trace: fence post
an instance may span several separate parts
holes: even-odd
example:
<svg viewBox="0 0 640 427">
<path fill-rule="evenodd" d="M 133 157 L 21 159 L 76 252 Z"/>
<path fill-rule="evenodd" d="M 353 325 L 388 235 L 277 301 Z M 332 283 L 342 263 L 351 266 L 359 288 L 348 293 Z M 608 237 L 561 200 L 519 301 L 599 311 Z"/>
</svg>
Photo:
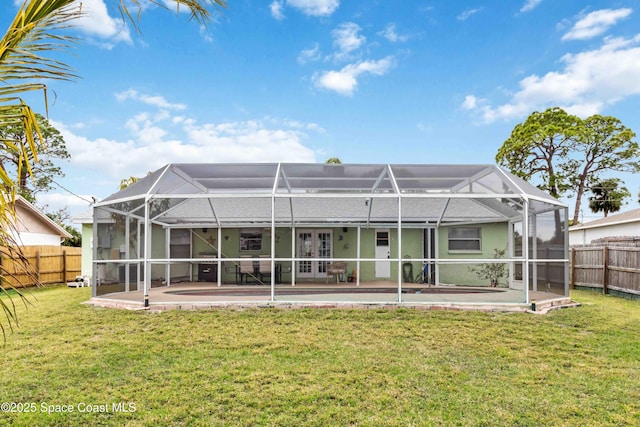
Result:
<svg viewBox="0 0 640 427">
<path fill-rule="evenodd" d="M 576 250 L 575 248 L 571 248 L 570 261 L 570 289 L 574 289 L 575 287 L 575 276 L 576 266 L 575 268 L 576 262 Z"/>
<path fill-rule="evenodd" d="M 62 278 L 61 283 L 66 283 L 67 281 L 67 254 L 66 249 L 63 249 L 62 254 Z"/>
<path fill-rule="evenodd" d="M 603 249 L 603 294 L 608 294 L 609 277 L 609 273 L 608 269 L 609 265 L 609 248 L 610 247 L 606 246 Z"/>
<path fill-rule="evenodd" d="M 41 279 L 41 263 L 40 252 L 39 248 L 36 252 L 36 267 L 35 265 L 36 271 L 36 277 L 37 283 L 35 284 L 39 284 Z"/>
</svg>

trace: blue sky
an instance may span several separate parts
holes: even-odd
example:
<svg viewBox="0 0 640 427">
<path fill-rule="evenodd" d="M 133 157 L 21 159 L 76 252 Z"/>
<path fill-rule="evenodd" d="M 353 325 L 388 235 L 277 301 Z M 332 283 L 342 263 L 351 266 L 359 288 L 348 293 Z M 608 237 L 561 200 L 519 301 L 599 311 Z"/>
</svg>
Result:
<svg viewBox="0 0 640 427">
<path fill-rule="evenodd" d="M 187 14 L 147 6 L 141 14 L 141 35 L 123 23 L 113 0 L 82 0 L 86 16 L 73 31 L 81 42 L 67 54 L 55 54 L 73 67 L 81 78 L 73 82 L 47 82 L 55 97 L 50 98 L 50 118 L 64 136 L 72 159 L 62 164 L 66 174 L 57 190 L 39 197 L 39 203 L 53 210 L 66 206 L 73 215 L 88 211 L 91 196 L 101 199 L 116 191 L 122 178 L 141 176 L 170 162 L 320 162 L 334 156 L 346 163 L 495 163 L 495 154 L 515 126 L 534 111 L 557 105 L 582 117 L 594 114 L 613 115 L 636 132 L 640 130 L 640 12 L 634 0 L 583 1 L 521 0 L 436 1 L 256 0 L 229 0 L 227 9 L 205 28 L 187 20 Z M 619 174 L 634 197 L 624 209 L 636 208 L 640 179 L 627 174 Z M 0 4 L 0 24 L 6 27 L 18 9 L 18 0 Z M 45 112 L 41 96 L 27 99 L 37 111 Z M 585 207 L 583 220 L 598 218 Z"/>
</svg>

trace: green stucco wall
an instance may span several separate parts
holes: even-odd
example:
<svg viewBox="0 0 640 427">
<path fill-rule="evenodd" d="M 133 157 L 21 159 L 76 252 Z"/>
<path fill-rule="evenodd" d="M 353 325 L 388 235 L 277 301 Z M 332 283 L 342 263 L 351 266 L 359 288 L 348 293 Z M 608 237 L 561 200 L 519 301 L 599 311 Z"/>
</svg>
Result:
<svg viewBox="0 0 640 427">
<path fill-rule="evenodd" d="M 455 259 L 494 258 L 494 249 L 506 249 L 508 244 L 508 223 L 491 223 L 476 226 L 481 227 L 481 251 L 450 251 L 448 248 L 448 227 L 440 227 L 438 235 L 439 259 Z M 439 277 L 439 282 L 443 284 L 464 285 L 476 285 L 485 286 L 490 284 L 476 277 L 478 276 L 469 270 L 470 264 L 440 264 Z"/>
<path fill-rule="evenodd" d="M 237 258 L 248 255 L 257 257 L 270 254 L 271 244 L 270 232 L 263 232 L 262 250 L 240 252 L 240 229 L 223 229 L 218 243 L 218 230 L 214 228 L 194 229 L 191 235 L 191 257 L 202 257 L 205 253 L 215 254 L 220 246 L 223 258 Z M 493 258 L 495 249 L 503 249 L 507 247 L 508 235 L 507 223 L 481 224 L 481 251 L 449 251 L 448 246 L 448 227 L 441 227 L 438 231 L 439 259 L 484 258 Z M 402 233 L 402 249 L 398 255 L 398 236 L 397 229 L 390 228 L 389 233 L 390 259 L 401 257 L 400 269 L 405 270 L 401 264 L 411 262 L 412 277 L 420 271 L 421 262 L 417 260 L 423 257 L 423 229 L 404 229 Z M 335 259 L 357 257 L 357 228 L 353 227 L 345 228 L 340 227 L 331 229 L 333 233 L 333 255 Z M 469 265 L 459 264 L 454 265 L 440 264 L 439 283 L 463 285 L 488 285 L 480 280 L 475 273 L 469 271 Z M 92 275 L 93 241 L 92 224 L 82 224 L 83 244 L 83 274 Z M 292 241 L 291 228 L 278 228 L 276 232 L 275 257 L 280 258 L 291 258 L 291 245 Z M 154 225 L 152 232 L 151 258 L 166 258 L 166 229 Z M 360 255 L 361 259 L 375 258 L 375 228 L 361 228 L 361 250 Z M 99 250 L 98 259 L 117 259 L 124 255 L 119 253 L 120 246 L 124 241 L 124 236 L 115 234 L 109 249 Z M 358 273 L 362 282 L 375 280 L 375 261 L 361 261 Z M 189 266 L 172 267 L 171 276 L 191 274 L 197 280 L 197 262 Z M 151 278 L 155 280 L 165 279 L 167 268 L 163 265 L 152 265 Z M 235 270 L 229 262 L 227 272 L 224 268 L 220 271 L 223 282 L 233 283 L 235 279 Z M 284 283 L 291 280 L 291 262 L 281 261 L 282 269 L 282 279 Z M 398 277 L 398 262 L 391 261 L 389 280 L 396 281 Z M 349 261 L 347 271 L 351 274 L 357 267 L 356 261 Z M 103 231 L 109 225 L 101 224 L 100 227 Z M 135 258 L 137 254 L 132 253 L 130 258 Z M 299 227 L 296 233 L 305 229 Z M 325 281 L 322 277 L 317 281 Z"/>
</svg>

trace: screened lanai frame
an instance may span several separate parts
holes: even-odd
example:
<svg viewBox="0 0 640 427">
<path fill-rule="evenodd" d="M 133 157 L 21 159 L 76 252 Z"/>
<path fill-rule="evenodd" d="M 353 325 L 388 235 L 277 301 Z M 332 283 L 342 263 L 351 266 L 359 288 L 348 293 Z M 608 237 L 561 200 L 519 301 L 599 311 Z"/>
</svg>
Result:
<svg viewBox="0 0 640 427">
<path fill-rule="evenodd" d="M 325 260 L 298 257 L 294 246 L 296 229 L 309 227 L 352 227 L 358 230 L 356 257 L 333 259 L 356 263 L 358 271 L 362 262 L 388 261 L 397 264 L 397 302 L 403 302 L 403 280 L 401 271 L 403 230 L 415 228 L 438 230 L 444 226 L 459 226 L 501 222 L 508 223 L 509 242 L 521 241 L 529 244 L 513 244 L 505 258 L 467 258 L 445 259 L 438 257 L 437 237 L 434 254 L 413 260 L 433 265 L 437 285 L 440 266 L 447 264 L 505 263 L 509 265 L 510 282 L 519 264 L 524 290 L 524 303 L 528 303 L 530 289 L 536 291 L 540 282 L 537 277 L 541 266 L 561 271 L 559 295 L 568 296 L 568 246 L 567 207 L 529 183 L 494 165 L 310 164 L 288 163 L 263 163 L 259 164 L 170 164 L 94 205 L 94 277 L 99 278 L 99 267 L 111 264 L 125 267 L 120 276 L 125 283 L 124 292 L 139 288 L 130 284 L 141 277 L 145 305 L 148 305 L 152 266 L 164 265 L 169 279 L 171 266 L 180 263 L 212 262 L 211 258 L 199 258 L 189 254 L 183 258 L 169 257 L 169 236 L 172 229 L 217 229 L 215 262 L 221 272 L 223 262 L 240 262 L 241 258 L 224 258 L 223 229 L 261 226 L 273 236 L 282 228 L 291 229 L 291 257 L 276 257 L 275 239 L 271 239 L 269 250 L 271 301 L 275 301 L 276 263 L 289 262 L 293 266 L 300 262 Z M 360 231 L 372 227 L 386 227 L 397 231 L 397 255 L 392 258 L 361 257 Z M 120 245 L 118 256 L 98 253 L 106 247 L 101 224 L 131 244 Z M 160 256 L 144 248 L 154 248 L 152 226 L 159 226 L 166 230 L 164 253 Z M 549 239 L 540 236 L 549 233 L 549 221 L 553 229 L 554 251 L 542 250 Z M 295 268 L 291 269 L 291 285 L 296 286 Z M 221 286 L 221 274 L 217 275 L 217 285 Z M 356 286 L 360 286 L 360 276 L 356 277 Z M 98 292 L 99 286 L 94 286 L 94 297 Z"/>
</svg>

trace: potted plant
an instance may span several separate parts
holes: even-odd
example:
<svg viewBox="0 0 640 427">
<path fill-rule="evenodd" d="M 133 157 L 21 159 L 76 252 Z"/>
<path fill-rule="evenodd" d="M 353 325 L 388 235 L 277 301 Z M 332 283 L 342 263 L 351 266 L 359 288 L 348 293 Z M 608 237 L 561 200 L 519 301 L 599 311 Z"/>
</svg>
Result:
<svg viewBox="0 0 640 427">
<path fill-rule="evenodd" d="M 500 285 L 500 280 L 507 276 L 507 264 L 503 263 L 485 263 L 478 266 L 469 267 L 469 271 L 474 272 L 480 279 L 489 280 L 490 287 L 496 287 Z M 494 259 L 500 259 L 504 257 L 506 250 L 502 249 L 494 249 Z"/>
</svg>

